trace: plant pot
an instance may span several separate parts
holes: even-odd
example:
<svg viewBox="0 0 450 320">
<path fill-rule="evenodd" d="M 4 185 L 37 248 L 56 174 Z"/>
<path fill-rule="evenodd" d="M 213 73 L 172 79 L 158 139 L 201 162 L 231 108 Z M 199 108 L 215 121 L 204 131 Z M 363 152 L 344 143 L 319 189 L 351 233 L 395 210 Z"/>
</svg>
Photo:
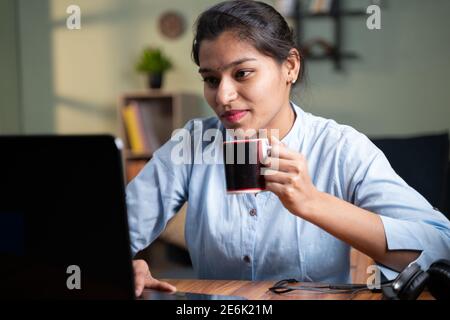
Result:
<svg viewBox="0 0 450 320">
<path fill-rule="evenodd" d="M 163 81 L 163 73 L 157 73 L 151 74 L 153 73 L 149 74 L 148 75 L 148 84 L 149 88 L 154 89 L 159 89 L 162 87 Z"/>
</svg>

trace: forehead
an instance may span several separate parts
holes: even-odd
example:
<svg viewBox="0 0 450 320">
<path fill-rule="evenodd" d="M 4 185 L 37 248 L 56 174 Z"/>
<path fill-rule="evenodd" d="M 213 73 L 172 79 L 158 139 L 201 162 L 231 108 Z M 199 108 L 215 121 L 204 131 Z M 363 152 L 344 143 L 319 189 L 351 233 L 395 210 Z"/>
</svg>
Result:
<svg viewBox="0 0 450 320">
<path fill-rule="evenodd" d="M 256 59 L 252 61 L 263 61 L 270 60 L 271 58 L 261 53 L 248 41 L 242 39 L 230 32 L 224 32 L 214 39 L 212 40 L 203 40 L 200 45 L 199 52 L 199 63 L 201 68 L 219 69 L 223 66 L 235 61 L 245 58 L 249 58 Z"/>
</svg>

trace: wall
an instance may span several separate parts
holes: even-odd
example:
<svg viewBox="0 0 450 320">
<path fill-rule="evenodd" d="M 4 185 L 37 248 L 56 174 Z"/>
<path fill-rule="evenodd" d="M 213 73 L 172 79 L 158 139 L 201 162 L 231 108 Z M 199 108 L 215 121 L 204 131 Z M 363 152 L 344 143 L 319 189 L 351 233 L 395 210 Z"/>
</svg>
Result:
<svg viewBox="0 0 450 320">
<path fill-rule="evenodd" d="M 19 105 L 19 76 L 17 53 L 18 53 L 17 32 L 17 12 L 14 0 L 4 0 L 0 2 L 0 134 L 12 134 L 20 132 L 21 126 L 20 120 L 21 116 Z"/>
<path fill-rule="evenodd" d="M 80 132 L 117 132 L 116 108 L 118 97 L 124 92 L 145 88 L 145 78 L 134 71 L 134 64 L 142 47 L 149 45 L 161 46 L 174 61 L 176 69 L 167 75 L 166 90 L 195 92 L 202 96 L 202 83 L 190 56 L 192 33 L 191 27 L 198 13 L 217 1 L 209 0 L 188 1 L 184 0 L 95 0 L 19 0 L 20 62 L 23 131 L 71 133 Z M 308 63 L 306 88 L 296 89 L 295 98 L 305 110 L 349 124 L 370 135 L 394 135 L 416 134 L 450 129 L 450 93 L 447 76 L 450 72 L 448 33 L 450 22 L 446 15 L 450 10 L 450 2 L 445 0 L 424 1 L 420 0 L 386 1 L 382 13 L 382 31 L 369 31 L 365 26 L 365 18 L 346 18 L 344 22 L 344 47 L 359 54 L 361 59 L 344 62 L 345 72 L 336 74 L 330 61 Z M 157 29 L 157 20 L 160 14 L 168 9 L 177 9 L 186 17 L 188 28 L 182 38 L 174 41 L 163 39 Z M 66 8 L 72 4 L 80 5 L 82 12 L 82 29 L 70 31 L 66 27 Z M 306 33 L 310 36 L 330 33 L 330 24 L 326 21 L 311 21 L 306 23 Z M 348 0 L 347 4 L 357 8 L 362 2 Z M 11 110 L 6 113 L 12 119 L 18 116 Z M 205 115 L 213 114 L 204 104 Z M 8 74 L 14 78 L 15 70 L 10 70 Z M 9 98 L 12 104 L 16 103 L 14 98 Z"/>
<path fill-rule="evenodd" d="M 344 18 L 344 47 L 360 55 L 359 60 L 349 60 L 344 63 L 345 73 L 335 73 L 330 62 L 309 62 L 307 89 L 302 97 L 305 109 L 322 116 L 334 118 L 341 122 L 349 124 L 370 135 L 403 135 L 450 130 L 450 94 L 448 76 L 450 72 L 450 21 L 447 16 L 450 11 L 450 1 L 442 0 L 425 1 L 417 0 L 409 1 L 403 0 L 385 1 L 386 6 L 382 10 L 382 29 L 378 31 L 369 31 L 365 26 L 365 19 L 358 17 Z M 307 24 L 309 36 L 315 36 L 314 32 L 328 33 L 326 22 L 314 21 Z"/>
<path fill-rule="evenodd" d="M 52 40 L 53 27 L 51 23 L 50 8 L 50 2 L 41 0 L 35 1 L 24 0 L 18 2 L 19 36 L 19 45 L 20 51 L 18 55 L 19 59 L 22 119 L 24 133 L 49 133 L 58 132 L 58 123 L 55 117 L 55 110 L 57 110 L 57 102 L 54 95 L 56 80 L 53 73 L 55 52 Z M 69 73 L 65 76 L 70 77 Z"/>
<path fill-rule="evenodd" d="M 157 19 L 162 12 L 168 9 L 178 8 L 187 18 L 187 24 L 190 26 L 197 13 L 206 6 L 197 0 L 194 5 L 186 5 L 186 1 L 153 1 L 85 0 L 81 1 L 63 0 L 48 1 L 51 19 L 51 54 L 53 58 L 51 66 L 53 83 L 54 131 L 62 133 L 91 132 L 104 132 L 117 133 L 118 129 L 116 108 L 118 99 L 124 92 L 140 90 L 146 88 L 146 78 L 134 71 L 134 64 L 140 53 L 141 49 L 148 45 L 159 46 L 174 60 L 175 70 L 167 74 L 166 87 L 167 91 L 184 91 L 201 93 L 201 83 L 194 64 L 190 61 L 189 48 L 192 40 L 192 32 L 189 26 L 182 38 L 172 41 L 161 38 L 157 30 Z M 81 30 L 67 30 L 66 25 L 66 8 L 73 3 L 81 7 Z M 205 106 L 205 115 L 210 111 Z M 28 2 L 23 0 L 23 4 L 29 6 Z M 23 21 L 28 25 L 30 21 Z"/>
</svg>

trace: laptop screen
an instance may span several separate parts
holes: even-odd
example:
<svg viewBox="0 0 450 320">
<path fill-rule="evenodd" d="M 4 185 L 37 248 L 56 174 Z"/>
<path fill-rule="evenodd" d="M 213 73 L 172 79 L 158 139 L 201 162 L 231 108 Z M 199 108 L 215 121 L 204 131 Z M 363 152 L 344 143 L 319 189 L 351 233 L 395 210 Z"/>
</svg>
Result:
<svg viewBox="0 0 450 320">
<path fill-rule="evenodd" d="M 0 137 L 0 278 L 2 289 L 0 294 L 8 297 L 49 298 L 132 298 L 134 292 L 125 199 L 121 154 L 113 136 L 19 136 L 15 137 Z"/>
</svg>

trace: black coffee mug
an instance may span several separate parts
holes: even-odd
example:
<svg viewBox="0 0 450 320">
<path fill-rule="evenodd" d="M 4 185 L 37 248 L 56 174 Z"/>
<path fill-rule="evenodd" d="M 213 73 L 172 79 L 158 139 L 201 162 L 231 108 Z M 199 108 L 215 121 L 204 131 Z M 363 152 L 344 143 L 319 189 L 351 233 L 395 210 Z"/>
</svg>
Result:
<svg viewBox="0 0 450 320">
<path fill-rule="evenodd" d="M 262 138 L 257 139 L 233 140 L 223 142 L 223 150 L 227 193 L 256 193 L 266 189 L 264 174 L 264 166 L 263 162 L 269 154 L 271 148 L 268 139 Z"/>
</svg>

